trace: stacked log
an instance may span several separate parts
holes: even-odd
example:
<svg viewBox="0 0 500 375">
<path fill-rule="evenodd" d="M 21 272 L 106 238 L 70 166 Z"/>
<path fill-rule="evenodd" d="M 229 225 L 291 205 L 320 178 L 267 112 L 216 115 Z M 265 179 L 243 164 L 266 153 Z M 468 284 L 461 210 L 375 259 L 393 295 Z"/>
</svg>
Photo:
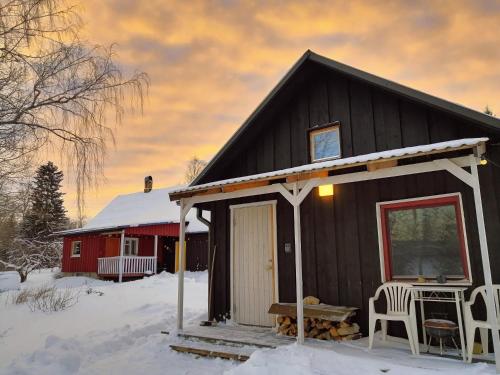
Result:
<svg viewBox="0 0 500 375">
<path fill-rule="evenodd" d="M 350 321 L 335 322 L 328 320 L 313 318 L 304 318 L 304 336 L 310 338 L 314 338 L 322 340 L 333 340 L 340 341 L 353 340 L 361 338 L 360 328 L 358 324 L 349 322 Z M 281 315 L 277 317 L 278 329 L 278 334 L 289 336 L 297 336 L 297 323 L 295 318 Z"/>
</svg>

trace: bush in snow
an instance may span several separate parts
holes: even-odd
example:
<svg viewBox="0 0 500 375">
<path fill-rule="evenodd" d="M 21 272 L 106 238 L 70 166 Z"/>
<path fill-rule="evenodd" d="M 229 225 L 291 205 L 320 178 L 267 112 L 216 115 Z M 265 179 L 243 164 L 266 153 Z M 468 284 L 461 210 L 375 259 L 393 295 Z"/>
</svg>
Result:
<svg viewBox="0 0 500 375">
<path fill-rule="evenodd" d="M 11 300 L 13 304 L 27 304 L 31 311 L 55 312 L 64 310 L 72 306 L 78 302 L 78 293 L 70 289 L 58 289 L 53 286 L 41 286 L 34 288 L 26 288 L 14 295 Z"/>
<path fill-rule="evenodd" d="M 12 299 L 12 303 L 17 304 L 22 304 L 27 303 L 31 294 L 31 291 L 28 289 L 24 289 L 14 295 Z"/>
</svg>

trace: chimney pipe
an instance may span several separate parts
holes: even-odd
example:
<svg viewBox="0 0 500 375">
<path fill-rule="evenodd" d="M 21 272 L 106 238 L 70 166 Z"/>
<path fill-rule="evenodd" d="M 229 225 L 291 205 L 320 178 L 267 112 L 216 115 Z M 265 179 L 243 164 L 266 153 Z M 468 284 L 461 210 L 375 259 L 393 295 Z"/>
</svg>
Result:
<svg viewBox="0 0 500 375">
<path fill-rule="evenodd" d="M 148 193 L 152 190 L 153 186 L 153 180 L 152 176 L 146 176 L 144 179 L 144 193 Z"/>
</svg>

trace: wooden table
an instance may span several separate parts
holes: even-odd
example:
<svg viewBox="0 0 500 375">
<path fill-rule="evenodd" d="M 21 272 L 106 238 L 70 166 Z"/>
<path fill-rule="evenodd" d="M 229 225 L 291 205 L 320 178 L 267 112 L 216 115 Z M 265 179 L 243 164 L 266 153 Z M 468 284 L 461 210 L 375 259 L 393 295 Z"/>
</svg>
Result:
<svg viewBox="0 0 500 375">
<path fill-rule="evenodd" d="M 467 358 L 466 353 L 466 346 L 464 334 L 464 327 L 462 313 L 465 301 L 464 293 L 467 289 L 466 287 L 454 286 L 447 286 L 419 285 L 411 287 L 413 301 L 420 301 L 420 306 L 424 345 L 427 345 L 427 338 L 424 325 L 425 319 L 424 302 L 434 302 L 455 303 L 459 330 L 463 361 L 465 362 Z M 417 354 L 419 354 L 419 347 L 417 344 Z M 471 346 L 473 343 L 469 343 Z"/>
</svg>

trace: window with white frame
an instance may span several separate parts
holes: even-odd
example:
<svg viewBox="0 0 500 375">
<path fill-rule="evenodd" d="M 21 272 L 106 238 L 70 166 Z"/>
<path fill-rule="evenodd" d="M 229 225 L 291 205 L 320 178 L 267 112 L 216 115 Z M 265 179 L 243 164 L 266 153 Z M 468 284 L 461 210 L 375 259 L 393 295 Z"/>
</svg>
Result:
<svg viewBox="0 0 500 375">
<path fill-rule="evenodd" d="M 138 254 L 138 238 L 125 238 L 124 249 L 124 255 L 127 256 L 137 256 Z"/>
<path fill-rule="evenodd" d="M 339 158 L 341 157 L 340 140 L 340 131 L 339 122 L 311 128 L 309 131 L 310 161 L 313 162 L 317 162 Z"/>
<path fill-rule="evenodd" d="M 460 193 L 446 195 L 426 197 L 422 198 L 381 203 L 377 204 L 383 273 L 385 281 L 396 280 L 421 280 L 432 281 L 438 278 L 454 281 L 470 281 L 470 269 L 466 234 Z"/>
<path fill-rule="evenodd" d="M 71 257 L 80 257 L 81 253 L 81 241 L 72 241 L 71 246 Z"/>
</svg>

